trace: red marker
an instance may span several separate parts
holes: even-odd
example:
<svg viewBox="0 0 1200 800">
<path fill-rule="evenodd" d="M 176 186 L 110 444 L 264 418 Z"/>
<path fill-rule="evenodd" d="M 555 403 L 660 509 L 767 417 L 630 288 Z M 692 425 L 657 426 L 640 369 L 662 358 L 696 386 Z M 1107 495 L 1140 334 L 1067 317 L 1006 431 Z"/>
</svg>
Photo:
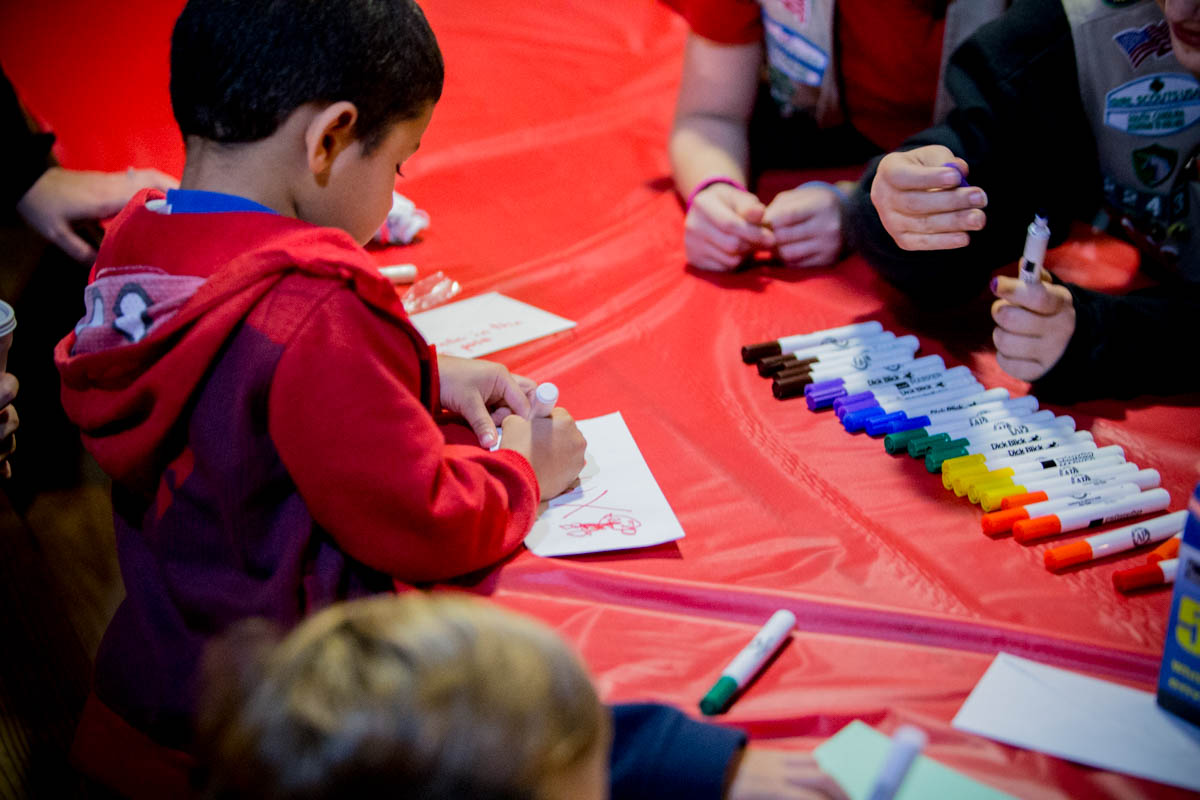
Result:
<svg viewBox="0 0 1200 800">
<path fill-rule="evenodd" d="M 1171 559 L 1114 572 L 1112 577 L 1115 588 L 1124 593 L 1130 592 L 1137 589 L 1154 586 L 1167 585 L 1174 583 L 1177 571 L 1178 559 Z"/>
<path fill-rule="evenodd" d="M 1016 522 L 1013 526 L 1013 536 L 1016 541 L 1025 544 L 1060 533 L 1094 527 L 1164 510 L 1170 503 L 1170 495 L 1165 489 L 1158 488 L 1136 494 L 1119 497 L 1095 506 L 1062 510 L 1043 516 Z"/>
<path fill-rule="evenodd" d="M 1164 515 L 1049 549 L 1043 554 L 1047 570 L 1056 571 L 1070 566 L 1164 540 L 1181 530 L 1187 518 L 1186 510 Z"/>
</svg>

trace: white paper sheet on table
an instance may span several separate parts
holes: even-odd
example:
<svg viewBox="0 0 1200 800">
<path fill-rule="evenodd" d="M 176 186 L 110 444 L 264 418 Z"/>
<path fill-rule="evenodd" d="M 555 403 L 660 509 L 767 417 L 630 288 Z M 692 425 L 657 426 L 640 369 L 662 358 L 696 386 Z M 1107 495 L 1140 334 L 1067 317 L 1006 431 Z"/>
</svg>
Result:
<svg viewBox="0 0 1200 800">
<path fill-rule="evenodd" d="M 1020 658 L 1000 652 L 953 719 L 953 726 L 982 736 L 1100 768 L 1121 772 L 1200 791 L 1200 729 L 1158 707 L 1153 694 Z"/>
<path fill-rule="evenodd" d="M 526 546 L 539 556 L 561 556 L 645 547 L 683 538 L 685 534 L 644 460 L 620 413 L 577 422 L 587 441 L 588 464 L 584 469 L 578 487 L 550 500 L 525 539 Z"/>
<path fill-rule="evenodd" d="M 436 346 L 439 354 L 471 358 L 498 351 L 574 327 L 576 323 L 525 303 L 495 292 L 491 292 L 412 315 L 411 320 L 426 340 Z"/>
</svg>

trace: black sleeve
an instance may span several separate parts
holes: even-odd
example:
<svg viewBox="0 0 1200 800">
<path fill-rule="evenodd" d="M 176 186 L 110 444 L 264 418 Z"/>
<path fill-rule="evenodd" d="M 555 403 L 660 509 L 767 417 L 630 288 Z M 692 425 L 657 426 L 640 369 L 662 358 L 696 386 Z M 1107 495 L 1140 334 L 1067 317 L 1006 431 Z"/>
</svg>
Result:
<svg viewBox="0 0 1200 800">
<path fill-rule="evenodd" d="M 624 704 L 612 706 L 613 738 L 611 761 L 611 800 L 721 800 L 729 764 L 745 744 L 746 738 L 742 732 L 693 720 L 681 712 L 667 706 L 654 704 Z"/>
<path fill-rule="evenodd" d="M 0 70 L 0 144 L 6 156 L 6 166 L 0 174 L 0 213 L 9 214 L 32 185 L 52 164 L 49 154 L 54 138 L 52 134 L 36 132 L 31 128 L 16 95 L 14 88 L 4 73 Z"/>
<path fill-rule="evenodd" d="M 1071 292 L 1076 312 L 1076 328 L 1064 354 L 1048 373 L 1033 384 L 1031 392 L 1043 400 L 1068 403 L 1103 397 L 1129 398 L 1140 395 L 1168 395 L 1200 391 L 1200 371 L 1191 367 L 1192 357 L 1200 340 L 1200 284 L 1185 284 L 1147 289 L 1120 296 L 1110 296 L 1065 283 Z"/>
<path fill-rule="evenodd" d="M 1048 211 L 1056 242 L 1065 238 L 1071 218 L 1091 218 L 1098 206 L 1101 186 L 1095 146 L 1081 101 L 1071 32 L 1060 0 L 1019 0 L 1001 17 L 982 27 L 953 54 L 946 71 L 946 85 L 956 104 L 944 123 L 914 136 L 901 147 L 905 150 L 940 143 L 968 162 L 971 183 L 984 189 L 988 196 L 986 228 L 973 234 L 967 248 L 941 251 L 902 251 L 883 227 L 868 195 L 879 161 L 870 164 L 849 204 L 849 242 L 890 282 L 923 305 L 943 305 L 974 297 L 985 287 L 991 271 L 1019 258 L 1026 228 L 1038 210 Z"/>
</svg>

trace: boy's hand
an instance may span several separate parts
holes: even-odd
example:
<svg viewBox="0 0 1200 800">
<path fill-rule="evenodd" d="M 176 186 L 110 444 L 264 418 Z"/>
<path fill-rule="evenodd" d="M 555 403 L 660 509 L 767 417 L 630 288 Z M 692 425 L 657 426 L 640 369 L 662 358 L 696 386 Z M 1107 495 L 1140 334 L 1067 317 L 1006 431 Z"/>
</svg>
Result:
<svg viewBox="0 0 1200 800">
<path fill-rule="evenodd" d="M 76 221 L 102 219 L 116 214 L 140 190 L 151 187 L 164 190 L 178 187 L 178 180 L 154 169 L 137 170 L 132 168 L 124 172 L 75 171 L 51 166 L 33 185 L 18 202 L 17 211 L 29 225 L 77 261 L 88 263 L 95 259 L 96 251 L 72 230 L 71 223 Z"/>
<path fill-rule="evenodd" d="M 529 394 L 536 389 L 536 381 L 511 373 L 503 365 L 488 361 L 467 359 L 450 356 L 437 356 L 440 376 L 440 401 L 443 408 L 462 416 L 475 432 L 482 447 L 489 448 L 497 442 L 496 422 L 511 413 L 523 415 L 530 411 Z M 492 408 L 501 404 L 507 407 L 493 412 Z"/>
<path fill-rule="evenodd" d="M 9 373 L 0 373 L 0 476 L 7 478 L 11 477 L 12 469 L 8 459 L 15 450 L 15 432 L 19 425 L 19 421 L 16 409 L 11 404 L 17 394 L 19 386 L 16 377 Z"/>
<path fill-rule="evenodd" d="M 759 249 L 772 249 L 775 244 L 775 236 L 762 224 L 765 208 L 755 195 L 725 183 L 717 183 L 706 188 L 695 196 L 685 220 L 685 250 L 688 262 L 699 268 L 716 271 L 728 271 L 737 267 L 746 256 Z"/>
<path fill-rule="evenodd" d="M 780 192 L 766 208 L 762 217 L 763 224 L 770 227 L 774 234 L 778 256 L 788 267 L 814 267 L 827 266 L 835 262 L 842 248 L 841 216 L 839 198 L 831 189 L 814 186 Z"/>
<path fill-rule="evenodd" d="M 758 748 L 751 745 L 746 747 L 740 758 L 731 764 L 732 776 L 725 796 L 726 800 L 850 800 L 833 778 L 821 770 L 811 753 L 779 751 Z"/>
<path fill-rule="evenodd" d="M 517 414 L 512 414 L 504 419 L 501 449 L 512 449 L 524 455 L 530 462 L 537 476 L 542 500 L 548 500 L 564 492 L 578 476 L 585 464 L 586 441 L 570 414 L 563 407 L 554 408 L 550 416 L 527 420 Z"/>
<path fill-rule="evenodd" d="M 991 315 L 997 326 L 992 334 L 997 350 L 997 362 L 1004 371 L 1020 380 L 1033 381 L 1041 377 L 1053 367 L 1064 353 L 1075 329 L 1075 312 L 1071 295 L 1066 287 L 1045 282 L 1028 284 L 1011 277 L 999 277 L 993 280 L 992 291 L 999 299 L 992 304 Z"/>
<path fill-rule="evenodd" d="M 907 250 L 934 250 L 964 247 L 969 244 L 968 231 L 981 230 L 986 223 L 986 216 L 981 209 L 988 204 L 983 190 L 973 186 L 961 187 L 962 176 L 968 172 L 967 163 L 942 145 L 930 145 L 907 151 L 890 153 L 881 160 L 869 194 L 884 227 L 901 248 Z"/>
</svg>

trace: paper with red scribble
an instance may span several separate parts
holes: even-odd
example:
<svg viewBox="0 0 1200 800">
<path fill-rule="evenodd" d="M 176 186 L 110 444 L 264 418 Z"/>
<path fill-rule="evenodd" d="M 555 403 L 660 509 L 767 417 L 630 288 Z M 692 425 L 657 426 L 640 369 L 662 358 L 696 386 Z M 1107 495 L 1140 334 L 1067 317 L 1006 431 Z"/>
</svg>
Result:
<svg viewBox="0 0 1200 800">
<path fill-rule="evenodd" d="M 683 538 L 685 534 L 644 460 L 620 412 L 577 422 L 587 441 L 587 464 L 576 487 L 550 500 L 525 539 L 528 548 L 539 556 L 562 556 L 645 547 Z"/>
<path fill-rule="evenodd" d="M 412 315 L 411 319 L 426 341 L 436 346 L 439 354 L 471 358 L 498 351 L 572 328 L 577 323 L 496 292 L 491 292 Z"/>
</svg>

